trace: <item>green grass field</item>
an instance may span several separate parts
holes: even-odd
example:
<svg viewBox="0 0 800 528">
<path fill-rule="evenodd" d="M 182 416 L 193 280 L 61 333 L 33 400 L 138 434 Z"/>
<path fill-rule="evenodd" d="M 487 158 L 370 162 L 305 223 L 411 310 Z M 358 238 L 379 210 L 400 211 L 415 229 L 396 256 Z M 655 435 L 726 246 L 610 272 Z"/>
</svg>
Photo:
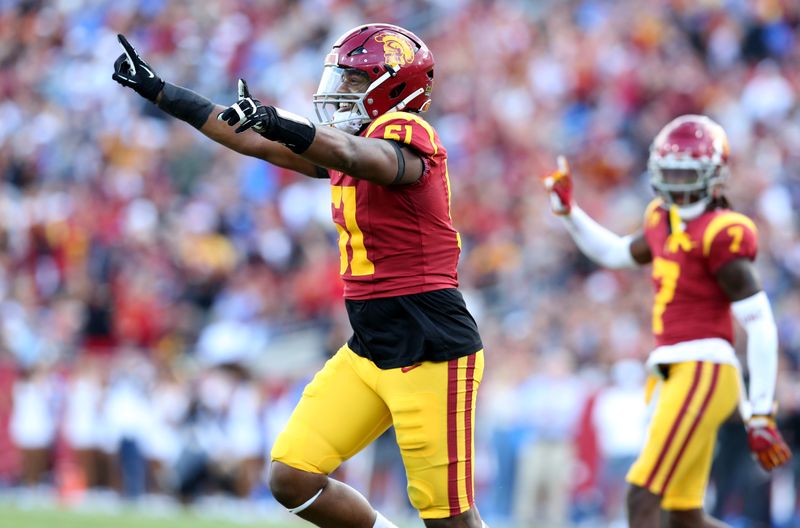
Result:
<svg viewBox="0 0 800 528">
<path fill-rule="evenodd" d="M 0 528 L 247 528 L 251 527 L 266 528 L 300 528 L 310 525 L 298 523 L 280 523 L 243 519 L 239 522 L 202 516 L 196 513 L 188 513 L 157 515 L 147 515 L 137 512 L 107 513 L 87 513 L 69 510 L 49 509 L 23 510 L 8 504 L 1 504 L 0 509 Z"/>
</svg>

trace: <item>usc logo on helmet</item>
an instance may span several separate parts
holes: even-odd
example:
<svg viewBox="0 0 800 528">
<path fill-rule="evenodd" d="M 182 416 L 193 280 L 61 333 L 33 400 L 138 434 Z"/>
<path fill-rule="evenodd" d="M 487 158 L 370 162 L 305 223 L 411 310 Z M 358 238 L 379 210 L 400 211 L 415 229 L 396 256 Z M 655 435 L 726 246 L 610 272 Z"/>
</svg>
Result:
<svg viewBox="0 0 800 528">
<path fill-rule="evenodd" d="M 385 61 L 388 65 L 395 67 L 412 63 L 414 58 L 414 48 L 410 40 L 401 35 L 382 33 L 375 36 L 375 41 L 383 45 Z"/>
</svg>

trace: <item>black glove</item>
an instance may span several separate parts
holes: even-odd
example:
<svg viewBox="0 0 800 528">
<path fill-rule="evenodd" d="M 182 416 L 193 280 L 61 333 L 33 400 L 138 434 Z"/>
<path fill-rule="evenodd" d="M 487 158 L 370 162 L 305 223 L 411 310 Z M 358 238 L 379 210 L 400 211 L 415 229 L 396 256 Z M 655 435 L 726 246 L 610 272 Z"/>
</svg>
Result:
<svg viewBox="0 0 800 528">
<path fill-rule="evenodd" d="M 263 135 L 269 128 L 270 119 L 274 116 L 274 108 L 265 106 L 258 100 L 252 98 L 246 83 L 243 79 L 239 79 L 238 84 L 238 96 L 239 100 L 218 115 L 218 119 L 224 121 L 230 126 L 239 125 L 235 130 L 237 134 L 251 128 L 258 133 Z M 272 112 L 268 111 L 272 108 Z"/>
<path fill-rule="evenodd" d="M 124 86 L 129 87 L 148 100 L 154 103 L 165 83 L 139 55 L 123 34 L 118 34 L 118 39 L 124 50 L 114 63 L 114 72 L 111 78 Z"/>
<path fill-rule="evenodd" d="M 225 122 L 230 126 L 239 126 L 234 130 L 237 134 L 252 128 L 264 138 L 281 143 L 297 154 L 304 153 L 315 139 L 316 127 L 306 118 L 291 113 L 273 106 L 264 105 L 259 101 L 251 97 L 246 82 L 239 78 L 238 89 L 239 100 L 218 115 L 218 119 Z"/>
</svg>

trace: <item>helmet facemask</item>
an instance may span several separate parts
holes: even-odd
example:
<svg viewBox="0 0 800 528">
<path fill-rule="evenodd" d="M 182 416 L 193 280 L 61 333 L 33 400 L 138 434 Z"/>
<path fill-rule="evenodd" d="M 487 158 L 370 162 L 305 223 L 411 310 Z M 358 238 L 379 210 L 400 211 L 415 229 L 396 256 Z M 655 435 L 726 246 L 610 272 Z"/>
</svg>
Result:
<svg viewBox="0 0 800 528">
<path fill-rule="evenodd" d="M 363 125 L 371 121 L 367 113 L 364 102 L 368 94 L 380 79 L 370 84 L 368 74 L 354 68 L 344 68 L 334 65 L 325 65 L 317 92 L 313 95 L 313 101 L 318 118 L 322 125 L 330 125 L 350 133 L 357 133 Z"/>
<path fill-rule="evenodd" d="M 659 157 L 651 156 L 648 166 L 650 177 L 650 182 L 657 195 L 663 200 L 666 207 L 676 206 L 682 219 L 687 220 L 695 218 L 704 212 L 723 186 L 727 176 L 727 166 L 708 160 L 671 156 Z"/>
<path fill-rule="evenodd" d="M 721 190 L 727 178 L 728 170 L 729 147 L 727 137 L 722 127 L 706 116 L 691 114 L 687 114 L 673 119 L 657 134 L 651 146 L 648 167 L 652 187 L 664 202 L 664 208 L 675 210 L 684 221 L 695 218 L 705 212 L 714 199 L 721 196 Z"/>
</svg>

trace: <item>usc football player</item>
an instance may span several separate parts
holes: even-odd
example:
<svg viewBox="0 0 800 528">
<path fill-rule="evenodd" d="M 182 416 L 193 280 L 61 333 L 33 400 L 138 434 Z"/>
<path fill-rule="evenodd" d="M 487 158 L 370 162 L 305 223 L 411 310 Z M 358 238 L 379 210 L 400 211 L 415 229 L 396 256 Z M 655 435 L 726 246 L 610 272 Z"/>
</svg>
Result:
<svg viewBox="0 0 800 528">
<path fill-rule="evenodd" d="M 393 425 L 407 474 L 409 499 L 428 527 L 485 527 L 474 503 L 473 466 L 475 402 L 483 371 L 483 348 L 476 324 L 459 293 L 456 269 L 461 243 L 450 217 L 450 188 L 446 151 L 433 127 L 419 115 L 429 107 L 434 69 L 434 56 L 418 36 L 402 28 L 385 23 L 358 26 L 340 37 L 326 56 L 319 88 L 313 98 L 320 124 L 254 99 L 243 80 L 239 80 L 238 102 L 226 108 L 189 90 L 163 81 L 120 34 L 123 51 L 115 63 L 113 79 L 149 100 L 169 114 L 188 123 L 213 140 L 236 151 L 311 177 L 330 179 L 332 217 L 339 234 L 340 273 L 344 283 L 345 304 L 354 334 L 313 378 L 271 451 L 270 486 L 274 497 L 291 512 L 323 528 L 390 528 L 396 526 L 374 510 L 362 495 L 327 475 Z"/>
<path fill-rule="evenodd" d="M 701 511 L 718 429 L 739 403 L 745 420 L 750 449 L 761 466 L 768 471 L 788 461 L 791 455 L 774 422 L 773 403 L 777 370 L 777 334 L 768 298 L 762 290 L 753 264 L 757 251 L 757 228 L 749 217 L 731 210 L 722 192 L 728 175 L 729 146 L 724 129 L 705 115 L 684 115 L 673 120 L 660 131 L 651 145 L 648 166 L 651 184 L 657 195 L 645 210 L 643 232 L 621 238 L 598 224 L 572 202 L 572 178 L 566 160 L 560 156 L 558 170 L 544 179 L 551 205 L 582 252 L 599 265 L 610 268 L 632 268 L 650 263 L 653 289 L 652 330 L 656 344 L 646 363 L 656 377 L 654 409 L 645 444 L 627 476 L 630 486 L 627 500 L 629 524 L 634 528 L 658 527 L 662 517 L 673 527 L 725 526 Z M 745 394 L 734 349 L 732 317 L 747 331 L 747 362 L 750 375 L 749 391 Z"/>
</svg>

